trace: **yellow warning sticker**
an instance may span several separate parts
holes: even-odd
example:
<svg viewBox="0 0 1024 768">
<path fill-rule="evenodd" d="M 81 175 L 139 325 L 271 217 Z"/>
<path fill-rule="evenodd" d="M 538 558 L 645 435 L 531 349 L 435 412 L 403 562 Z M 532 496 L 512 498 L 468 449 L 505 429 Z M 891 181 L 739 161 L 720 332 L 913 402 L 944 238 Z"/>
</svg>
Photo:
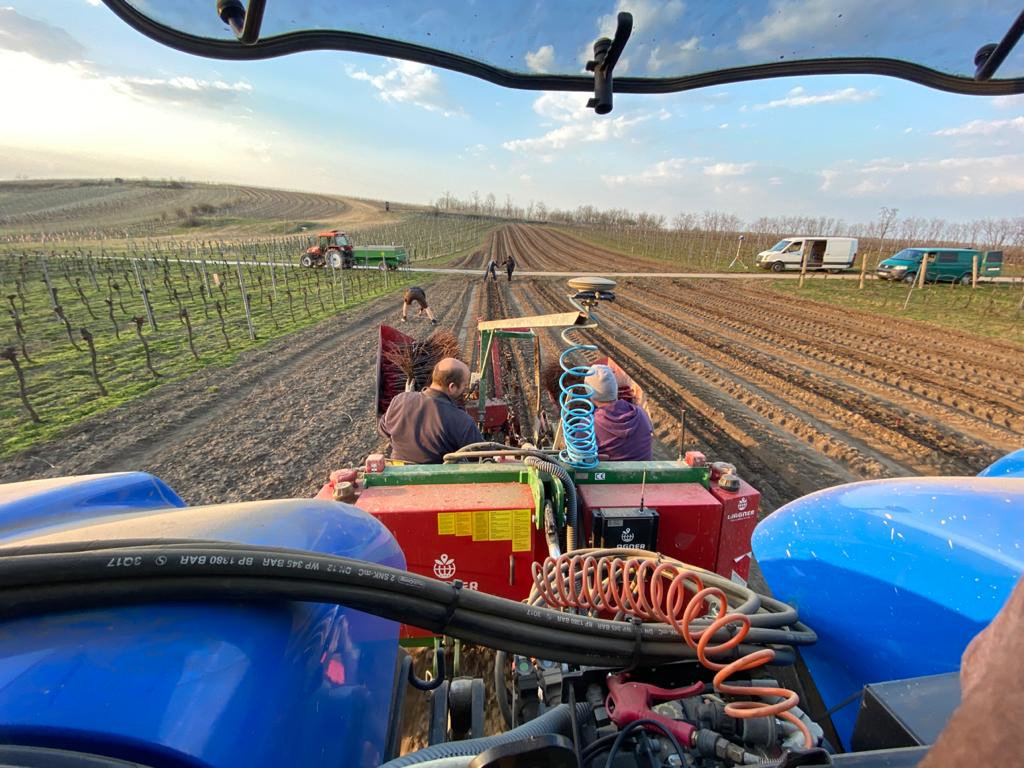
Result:
<svg viewBox="0 0 1024 768">
<path fill-rule="evenodd" d="M 492 541 L 505 541 L 513 539 L 512 530 L 513 511 L 509 510 L 494 510 L 489 513 L 489 539 Z"/>
<path fill-rule="evenodd" d="M 473 541 L 512 541 L 512 551 L 529 551 L 532 547 L 532 512 L 528 509 L 516 510 L 484 510 L 437 513 L 437 535 L 471 536 Z"/>
<path fill-rule="evenodd" d="M 530 510 L 517 510 L 513 512 L 512 529 L 512 552 L 519 552 L 531 550 L 531 535 L 532 531 Z"/>
<path fill-rule="evenodd" d="M 438 513 L 437 518 L 437 529 L 438 535 L 454 535 L 456 532 L 456 513 Z"/>
<path fill-rule="evenodd" d="M 486 511 L 474 511 L 472 514 L 472 541 L 485 541 L 489 540 L 489 513 Z"/>
</svg>

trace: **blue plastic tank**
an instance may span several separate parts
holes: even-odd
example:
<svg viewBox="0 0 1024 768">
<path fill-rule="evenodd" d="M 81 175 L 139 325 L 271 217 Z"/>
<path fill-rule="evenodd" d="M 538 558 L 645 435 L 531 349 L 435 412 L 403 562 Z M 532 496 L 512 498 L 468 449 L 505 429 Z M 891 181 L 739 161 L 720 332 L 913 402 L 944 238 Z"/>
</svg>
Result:
<svg viewBox="0 0 1024 768">
<path fill-rule="evenodd" d="M 819 634 L 818 644 L 802 649 L 802 655 L 827 708 L 836 708 L 832 721 L 847 748 L 859 706 L 859 693 L 865 684 L 959 670 L 962 651 L 1001 608 L 1024 569 L 1024 478 L 952 477 L 947 478 L 906 478 L 855 483 L 817 492 L 785 505 L 757 525 L 752 542 L 754 555 L 774 596 L 798 607 L 801 618 Z"/>
<path fill-rule="evenodd" d="M 159 478 L 144 472 L 122 472 L 116 473 L 43 479 L 5 484 L 0 484 L 0 539 L 31 532 L 53 522 L 66 522 L 91 519 L 103 514 L 120 513 L 135 513 L 142 510 L 185 506 L 185 502 Z"/>
<path fill-rule="evenodd" d="M 18 619 L 0 623 L 0 741 L 56 747 L 163 766 L 371 766 L 381 761 L 397 655 L 399 624 L 339 606 L 307 603 L 214 601 L 113 607 Z M 52 516 L 34 530 L 4 540 L 1 546 L 126 538 L 197 538 L 328 553 L 404 568 L 404 558 L 392 535 L 371 516 L 354 507 L 329 501 L 288 500 L 114 513 L 86 519 L 74 514 L 62 523 Z"/>
<path fill-rule="evenodd" d="M 979 473 L 979 476 L 986 477 L 1013 477 L 1024 478 L 1024 449 L 1020 449 L 1001 458 Z"/>
</svg>

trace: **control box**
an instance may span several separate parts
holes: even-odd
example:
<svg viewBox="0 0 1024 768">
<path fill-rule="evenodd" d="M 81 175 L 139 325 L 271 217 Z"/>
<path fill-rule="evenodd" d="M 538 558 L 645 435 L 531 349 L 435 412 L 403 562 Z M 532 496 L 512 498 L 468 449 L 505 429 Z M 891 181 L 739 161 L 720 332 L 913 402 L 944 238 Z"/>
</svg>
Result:
<svg viewBox="0 0 1024 768">
<path fill-rule="evenodd" d="M 650 549 L 679 560 L 712 571 L 717 570 L 723 521 L 723 504 L 699 482 L 678 483 L 619 483 L 581 484 L 578 488 L 584 526 L 593 526 L 597 521 L 596 511 L 623 510 L 637 510 L 641 508 L 657 514 L 656 543 Z M 598 537 L 592 527 L 587 533 L 597 545 Z M 731 567 L 722 573 L 728 577 L 732 571 Z M 743 552 L 749 551 L 749 539 Z"/>
<path fill-rule="evenodd" d="M 591 523 L 593 546 L 600 548 L 627 548 L 657 551 L 659 514 L 651 508 L 638 508 L 601 508 L 593 510 Z"/>
</svg>

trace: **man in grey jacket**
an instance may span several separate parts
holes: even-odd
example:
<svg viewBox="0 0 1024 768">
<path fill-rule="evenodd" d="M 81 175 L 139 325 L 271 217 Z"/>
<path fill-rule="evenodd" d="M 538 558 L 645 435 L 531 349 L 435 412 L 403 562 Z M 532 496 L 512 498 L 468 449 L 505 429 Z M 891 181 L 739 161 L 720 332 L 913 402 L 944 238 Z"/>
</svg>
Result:
<svg viewBox="0 0 1024 768">
<path fill-rule="evenodd" d="M 483 437 L 472 418 L 461 406 L 461 400 L 469 388 L 470 374 L 468 365 L 454 358 L 445 358 L 438 362 L 433 369 L 431 386 L 421 392 L 404 392 L 395 396 L 378 424 L 380 434 L 391 439 L 391 458 L 407 462 L 427 464 L 442 463 L 444 455 L 470 444 L 483 441 Z"/>
</svg>

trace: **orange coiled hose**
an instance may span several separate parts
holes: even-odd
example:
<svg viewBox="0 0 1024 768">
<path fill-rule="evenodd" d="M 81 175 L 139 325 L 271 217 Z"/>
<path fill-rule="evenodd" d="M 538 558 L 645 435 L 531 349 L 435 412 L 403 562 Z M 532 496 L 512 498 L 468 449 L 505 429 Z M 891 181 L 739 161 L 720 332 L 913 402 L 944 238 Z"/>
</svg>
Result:
<svg viewBox="0 0 1024 768">
<path fill-rule="evenodd" d="M 784 687 L 755 687 L 730 685 L 727 681 L 734 674 L 767 665 L 775 658 L 775 651 L 769 648 L 754 651 L 727 664 L 718 663 L 708 657 L 739 647 L 750 630 L 750 618 L 742 613 L 730 612 L 726 593 L 718 587 L 705 587 L 699 572 L 678 561 L 659 557 L 612 554 L 579 553 L 550 557 L 532 566 L 535 589 L 530 602 L 541 600 L 550 607 L 576 609 L 592 613 L 626 614 L 647 621 L 664 623 L 673 627 L 705 667 L 716 672 L 712 684 L 718 693 L 740 696 L 769 696 L 783 699 L 773 704 L 756 701 L 741 701 L 728 703 L 723 711 L 730 716 L 741 719 L 776 716 L 785 719 L 801 731 L 806 749 L 814 746 L 814 740 L 805 723 L 789 711 L 800 703 L 797 693 Z M 732 637 L 716 645 L 710 644 L 714 633 L 730 625 L 739 625 Z M 710 625 L 695 631 L 690 629 L 691 622 L 700 618 L 711 618 Z"/>
</svg>

